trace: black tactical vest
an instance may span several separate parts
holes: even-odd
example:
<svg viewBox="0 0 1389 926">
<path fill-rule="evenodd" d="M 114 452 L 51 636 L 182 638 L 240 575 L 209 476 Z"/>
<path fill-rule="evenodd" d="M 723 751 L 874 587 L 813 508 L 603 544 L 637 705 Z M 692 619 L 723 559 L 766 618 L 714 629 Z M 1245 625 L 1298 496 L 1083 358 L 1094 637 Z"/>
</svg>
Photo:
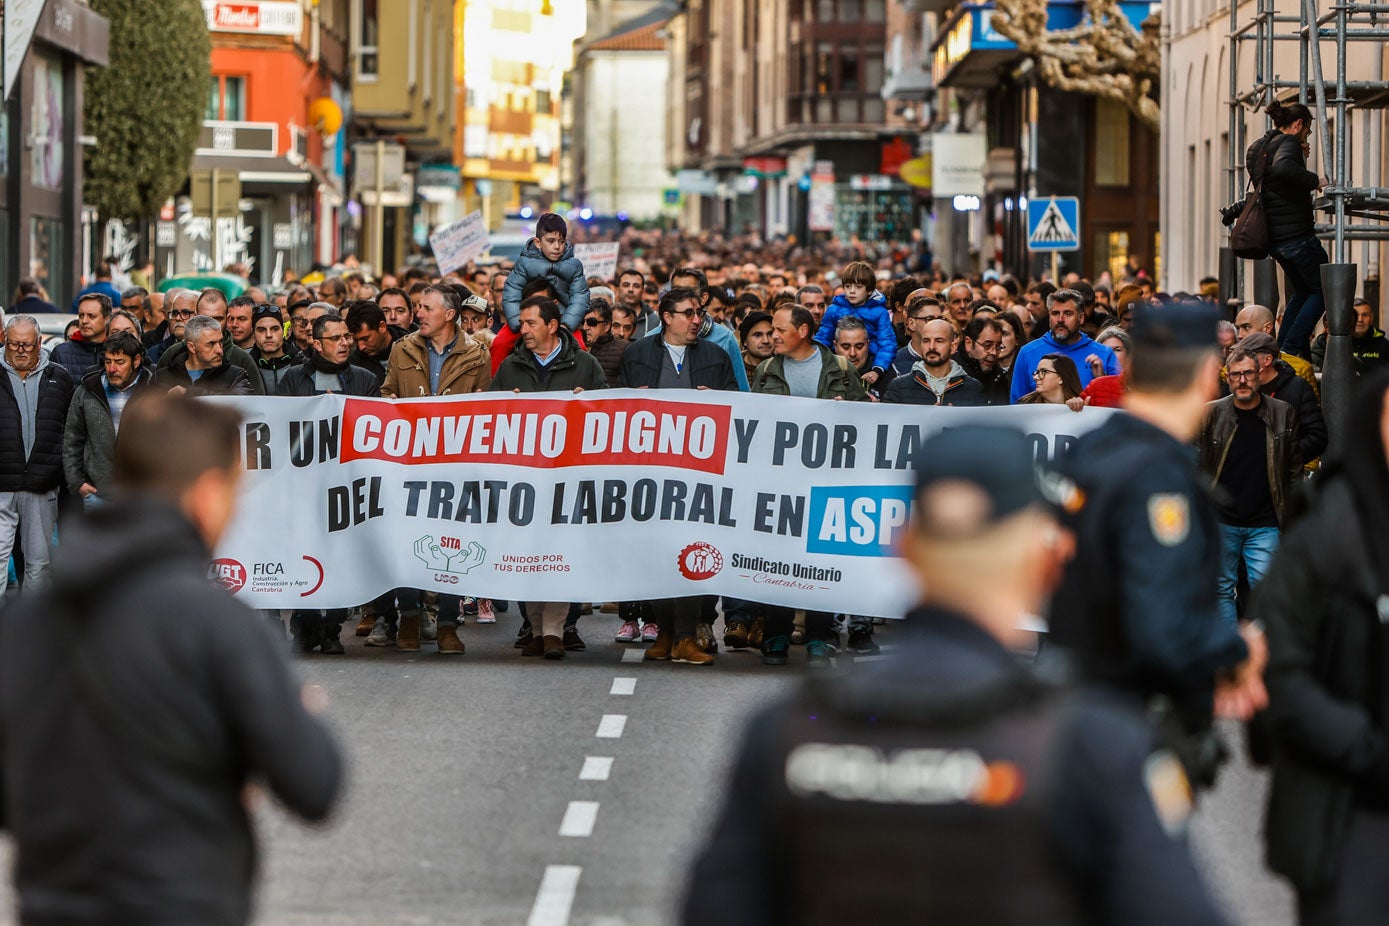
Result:
<svg viewBox="0 0 1389 926">
<path fill-rule="evenodd" d="M 1061 872 L 1047 823 L 1058 742 L 1067 710 L 1067 699 L 1021 672 L 1002 684 L 953 703 L 904 701 L 904 692 L 859 687 L 850 694 L 825 686 L 809 691 L 773 755 L 777 793 L 770 795 L 781 852 L 773 867 L 785 873 L 787 922 L 799 924 L 967 924 L 971 926 L 1076 924 L 1084 921 L 1074 881 Z"/>
</svg>

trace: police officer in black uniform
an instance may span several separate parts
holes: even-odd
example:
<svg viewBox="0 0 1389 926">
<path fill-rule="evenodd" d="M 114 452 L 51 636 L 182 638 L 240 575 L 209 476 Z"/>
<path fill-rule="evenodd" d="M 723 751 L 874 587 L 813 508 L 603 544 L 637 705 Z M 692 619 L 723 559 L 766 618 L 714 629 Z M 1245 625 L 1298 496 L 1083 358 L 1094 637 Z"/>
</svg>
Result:
<svg viewBox="0 0 1389 926">
<path fill-rule="evenodd" d="M 1025 436 L 1014 430 L 973 426 L 951 429 L 928 441 L 904 554 L 921 587 L 924 602 L 907 617 L 902 648 L 867 671 L 811 679 L 791 703 L 769 709 L 754 721 L 741 748 L 723 811 L 694 871 L 683 909 L 686 924 L 887 924 L 1209 924 L 1223 922 L 1196 873 L 1181 833 L 1190 810 L 1190 794 L 1180 763 L 1155 748 L 1144 718 L 1105 696 L 1071 693 L 1044 681 L 1009 652 L 1024 642 L 1018 619 L 1039 609 L 1052 593 L 1073 544 L 1048 503 Z"/>
<path fill-rule="evenodd" d="M 1245 720 L 1267 702 L 1260 675 L 1267 654 L 1261 632 L 1254 626 L 1238 627 L 1221 618 L 1216 594 L 1222 547 L 1216 515 L 1191 444 L 1220 385 L 1221 362 L 1216 339 L 1218 312 L 1206 303 L 1192 302 L 1140 308 L 1134 314 L 1125 414 L 1118 415 L 1078 440 L 1059 467 L 1077 486 L 1066 522 L 1076 536 L 1077 552 L 1051 608 L 1049 641 L 1072 657 L 1080 674 L 1124 692 L 1154 711 L 1168 743 L 1177 750 L 1197 786 L 1211 785 L 1225 751 L 1212 729 L 1213 712 Z"/>
</svg>

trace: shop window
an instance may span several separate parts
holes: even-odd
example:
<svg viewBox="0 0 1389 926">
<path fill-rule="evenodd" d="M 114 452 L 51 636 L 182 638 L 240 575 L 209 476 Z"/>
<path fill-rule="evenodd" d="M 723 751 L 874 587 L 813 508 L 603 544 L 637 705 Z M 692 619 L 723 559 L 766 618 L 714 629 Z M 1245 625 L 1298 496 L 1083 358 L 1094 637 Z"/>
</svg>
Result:
<svg viewBox="0 0 1389 926">
<path fill-rule="evenodd" d="M 223 76 L 214 75 L 211 79 L 207 112 L 204 119 L 215 121 L 244 121 L 246 117 L 245 106 L 245 77 Z"/>
<path fill-rule="evenodd" d="M 1130 186 L 1129 132 L 1130 120 L 1128 109 L 1121 103 L 1097 98 L 1095 113 L 1095 182 L 1097 186 Z"/>
<path fill-rule="evenodd" d="M 1092 241 L 1096 275 L 1107 270 L 1113 280 L 1121 280 L 1129 255 L 1129 235 L 1127 231 L 1117 230 L 1099 230 L 1094 233 Z"/>
<path fill-rule="evenodd" d="M 64 158 L 66 118 L 64 112 L 64 78 L 62 63 L 57 58 L 37 54 L 33 70 L 34 86 L 30 118 L 32 127 L 32 156 L 31 160 L 32 182 L 36 186 L 54 190 L 62 189 L 65 165 Z"/>
</svg>

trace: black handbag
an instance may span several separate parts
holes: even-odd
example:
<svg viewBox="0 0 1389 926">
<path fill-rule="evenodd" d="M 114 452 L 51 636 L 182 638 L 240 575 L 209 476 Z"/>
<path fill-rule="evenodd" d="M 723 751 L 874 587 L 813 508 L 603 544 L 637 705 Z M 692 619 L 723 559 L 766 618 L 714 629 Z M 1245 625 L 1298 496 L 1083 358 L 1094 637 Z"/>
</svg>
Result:
<svg viewBox="0 0 1389 926">
<path fill-rule="evenodd" d="M 1243 207 L 1230 232 L 1230 245 L 1235 255 L 1241 259 L 1262 260 L 1269 256 L 1269 238 L 1267 218 L 1262 196 L 1262 187 L 1268 163 L 1268 152 L 1269 142 L 1264 140 L 1257 185 L 1250 177 L 1250 189 L 1247 193 Z"/>
</svg>

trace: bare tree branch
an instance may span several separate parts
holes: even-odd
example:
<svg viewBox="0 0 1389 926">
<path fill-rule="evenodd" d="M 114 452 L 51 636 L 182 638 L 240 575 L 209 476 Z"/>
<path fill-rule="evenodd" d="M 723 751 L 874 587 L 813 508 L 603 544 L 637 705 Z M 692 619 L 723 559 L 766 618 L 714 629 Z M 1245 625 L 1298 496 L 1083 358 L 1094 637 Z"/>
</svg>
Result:
<svg viewBox="0 0 1389 926">
<path fill-rule="evenodd" d="M 1155 132 L 1160 131 L 1160 106 L 1152 96 L 1153 88 L 1161 83 L 1160 14 L 1155 13 L 1144 21 L 1140 30 L 1133 27 L 1123 13 L 1117 0 L 1086 0 L 1086 22 L 1071 29 L 1047 31 L 1047 0 L 997 0 L 990 22 L 995 30 L 1015 43 L 1020 51 L 1033 59 L 1047 84 L 1061 90 L 1084 93 L 1120 102 Z"/>
</svg>

